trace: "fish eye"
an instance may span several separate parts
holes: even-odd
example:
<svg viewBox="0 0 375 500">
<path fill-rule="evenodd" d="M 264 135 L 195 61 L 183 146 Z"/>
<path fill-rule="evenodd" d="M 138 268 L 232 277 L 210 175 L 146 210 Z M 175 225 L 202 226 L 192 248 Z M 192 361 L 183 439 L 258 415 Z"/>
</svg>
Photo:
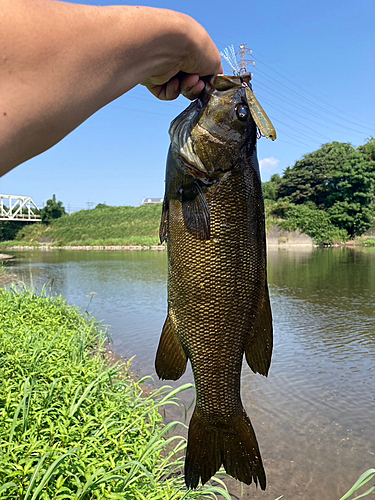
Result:
<svg viewBox="0 0 375 500">
<path fill-rule="evenodd" d="M 249 107 L 245 104 L 241 104 L 243 103 L 236 105 L 236 112 L 238 119 L 242 121 L 246 121 L 248 118 L 250 114 L 250 112 Z"/>
</svg>

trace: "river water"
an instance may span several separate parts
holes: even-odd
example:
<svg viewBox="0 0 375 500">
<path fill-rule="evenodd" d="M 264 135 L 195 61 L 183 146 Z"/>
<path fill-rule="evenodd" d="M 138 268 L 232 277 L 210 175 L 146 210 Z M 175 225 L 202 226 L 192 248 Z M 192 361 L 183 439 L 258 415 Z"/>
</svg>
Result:
<svg viewBox="0 0 375 500">
<path fill-rule="evenodd" d="M 265 492 L 246 486 L 242 490 L 236 481 L 227 481 L 232 497 L 273 500 L 280 495 L 285 499 L 338 500 L 364 471 L 375 465 L 375 248 L 349 249 L 314 249 L 268 250 L 268 267 L 271 301 L 274 319 L 275 348 L 270 373 L 267 379 L 253 373 L 246 367 L 242 370 L 242 399 L 255 428 L 267 474 L 268 486 Z M 87 309 L 110 328 L 115 352 L 128 358 L 135 356 L 133 367 L 142 376 L 154 373 L 155 352 L 166 313 L 167 252 L 148 251 L 116 252 L 55 251 L 15 252 L 17 258 L 7 264 L 12 272 L 27 284 L 33 283 L 37 288 L 53 280 L 52 289 L 70 302 Z M 189 369 L 178 383 L 193 382 Z M 191 391 L 183 396 L 188 403 L 195 394 Z"/>
</svg>

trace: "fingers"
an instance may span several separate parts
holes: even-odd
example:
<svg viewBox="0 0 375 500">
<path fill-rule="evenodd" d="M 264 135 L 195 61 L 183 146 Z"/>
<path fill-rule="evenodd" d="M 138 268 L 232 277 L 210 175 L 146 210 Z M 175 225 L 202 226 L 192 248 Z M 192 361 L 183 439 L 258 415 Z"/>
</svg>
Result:
<svg viewBox="0 0 375 500">
<path fill-rule="evenodd" d="M 205 84 L 200 78 L 198 74 L 194 74 L 190 75 L 186 75 L 181 79 L 180 86 L 180 93 L 189 100 L 193 100 L 199 97 L 205 86 Z"/>
<path fill-rule="evenodd" d="M 181 94 L 189 100 L 194 100 L 199 97 L 205 86 L 205 83 L 200 78 L 198 74 L 193 74 L 191 75 L 176 76 L 163 85 L 157 85 L 153 86 L 147 85 L 149 91 L 160 100 L 174 100 Z"/>
<path fill-rule="evenodd" d="M 180 81 L 178 77 L 174 77 L 166 83 L 162 85 L 156 85 L 152 86 L 150 85 L 146 85 L 149 91 L 160 100 L 173 100 L 177 98 L 180 94 Z"/>
</svg>

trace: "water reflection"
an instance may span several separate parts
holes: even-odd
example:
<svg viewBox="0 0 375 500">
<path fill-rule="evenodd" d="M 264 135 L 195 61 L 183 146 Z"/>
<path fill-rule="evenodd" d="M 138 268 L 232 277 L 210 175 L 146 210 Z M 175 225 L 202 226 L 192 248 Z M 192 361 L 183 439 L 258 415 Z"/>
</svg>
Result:
<svg viewBox="0 0 375 500">
<path fill-rule="evenodd" d="M 300 251 L 269 249 L 268 268 L 275 332 L 275 350 L 269 378 L 265 379 L 245 368 L 242 379 L 243 400 L 255 427 L 267 471 L 269 487 L 265 493 L 245 487 L 244 498 L 272 500 L 282 493 L 286 499 L 337 499 L 345 492 L 364 470 L 375 466 L 375 399 L 374 363 L 375 351 L 375 250 L 365 249 L 312 249 Z M 150 252 L 19 252 L 15 261 L 10 263 L 15 274 L 29 284 L 31 277 L 37 288 L 52 278 L 54 291 L 62 294 L 71 302 L 86 308 L 89 292 L 96 292 L 89 310 L 112 328 L 115 351 L 128 357 L 136 355 L 134 366 L 143 375 L 153 372 L 154 356 L 166 311 L 166 253 Z M 189 370 L 178 384 L 193 379 Z M 233 481 L 230 488 L 234 494 L 240 491 Z"/>
</svg>

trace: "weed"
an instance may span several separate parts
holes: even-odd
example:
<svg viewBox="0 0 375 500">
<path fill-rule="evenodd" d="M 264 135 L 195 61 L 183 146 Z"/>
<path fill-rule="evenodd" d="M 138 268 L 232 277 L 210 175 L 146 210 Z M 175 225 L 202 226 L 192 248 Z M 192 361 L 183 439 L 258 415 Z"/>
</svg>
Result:
<svg viewBox="0 0 375 500">
<path fill-rule="evenodd" d="M 163 500 L 174 499 L 215 498 L 219 493 L 225 498 L 230 499 L 225 487 L 219 480 L 196 491 L 187 491 L 184 486 L 182 470 L 186 441 L 175 430 L 184 425 L 176 421 L 164 426 L 159 409 L 169 404 L 178 404 L 178 392 L 192 388 L 191 383 L 173 391 L 167 385 L 145 398 L 140 381 L 134 381 L 127 370 L 120 370 L 119 366 L 107 367 L 104 361 L 106 334 L 98 329 L 98 324 L 76 308 L 68 305 L 61 297 L 47 297 L 45 287 L 41 297 L 32 290 L 0 290 L 0 375 L 2 382 L 0 389 L 0 497 L 6 500 L 66 499 L 79 500 L 92 499 Z"/>
</svg>

